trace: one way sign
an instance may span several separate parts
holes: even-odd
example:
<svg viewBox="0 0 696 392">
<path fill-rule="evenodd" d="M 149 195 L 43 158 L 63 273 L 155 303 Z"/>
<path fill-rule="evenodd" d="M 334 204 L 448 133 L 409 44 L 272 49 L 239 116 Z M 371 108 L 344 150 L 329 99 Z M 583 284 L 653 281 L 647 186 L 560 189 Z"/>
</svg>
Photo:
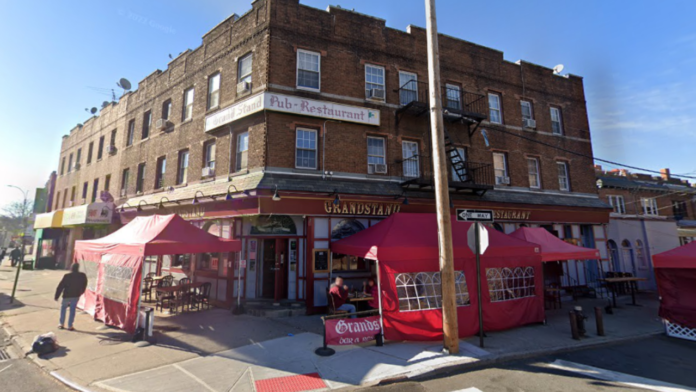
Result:
<svg viewBox="0 0 696 392">
<path fill-rule="evenodd" d="M 456 209 L 457 221 L 462 221 L 485 222 L 494 222 L 494 215 L 492 210 L 482 210 L 460 209 Z"/>
</svg>

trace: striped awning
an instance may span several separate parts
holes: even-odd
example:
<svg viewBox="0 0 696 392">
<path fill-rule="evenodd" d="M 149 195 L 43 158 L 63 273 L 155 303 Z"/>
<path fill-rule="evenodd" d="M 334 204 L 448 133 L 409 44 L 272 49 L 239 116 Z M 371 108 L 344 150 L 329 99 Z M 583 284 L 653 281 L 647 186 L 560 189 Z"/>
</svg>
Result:
<svg viewBox="0 0 696 392">
<path fill-rule="evenodd" d="M 36 215 L 34 225 L 33 224 L 34 229 L 57 228 L 62 227 L 63 214 L 63 210 L 60 210 Z"/>
</svg>

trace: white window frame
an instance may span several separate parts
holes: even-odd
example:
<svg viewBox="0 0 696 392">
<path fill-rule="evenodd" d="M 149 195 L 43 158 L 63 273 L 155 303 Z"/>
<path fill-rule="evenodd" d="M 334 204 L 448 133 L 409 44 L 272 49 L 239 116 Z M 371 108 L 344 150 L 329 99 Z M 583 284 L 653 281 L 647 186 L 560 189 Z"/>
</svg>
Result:
<svg viewBox="0 0 696 392">
<path fill-rule="evenodd" d="M 204 144 L 204 166 L 211 169 L 215 169 L 216 151 L 216 145 L 215 141 L 210 141 Z"/>
<path fill-rule="evenodd" d="M 570 191 L 570 181 L 569 176 L 568 163 L 563 161 L 558 161 L 556 162 L 558 170 L 559 188 L 562 191 Z"/>
<path fill-rule="evenodd" d="M 461 87 L 458 85 L 446 83 L 445 88 L 445 108 L 447 109 L 462 110 L 461 91 Z M 449 103 L 452 102 L 456 102 L 456 106 L 450 106 Z M 456 90 L 456 95 L 454 93 Z M 451 99 L 456 98 L 457 99 Z"/>
<path fill-rule="evenodd" d="M 252 82 L 253 57 L 253 53 L 249 53 L 238 59 L 238 68 L 237 73 L 238 79 L 238 83 L 247 82 L 251 84 Z M 250 61 L 249 62 L 248 72 L 244 72 L 244 66 L 246 61 Z"/>
<path fill-rule="evenodd" d="M 220 96 L 221 76 L 221 72 L 216 72 L 208 78 L 208 85 L 207 106 L 207 110 L 211 110 L 219 107 L 220 103 Z"/>
<path fill-rule="evenodd" d="M 536 296 L 535 277 L 535 268 L 530 266 L 523 267 L 503 268 L 486 268 L 486 275 L 487 283 L 489 290 L 490 302 L 498 302 L 509 301 Z"/>
<path fill-rule="evenodd" d="M 462 147 L 457 147 L 456 150 L 459 153 L 463 160 L 463 163 L 467 161 L 466 153 L 466 149 Z M 460 182 L 458 181 L 460 181 L 458 173 L 455 170 L 453 165 L 451 168 L 452 181 Z M 458 157 L 453 156 L 454 151 L 453 150 L 450 154 L 450 159 L 452 163 L 457 162 L 454 160 Z M 466 168 L 465 170 L 465 175 L 466 173 Z"/>
<path fill-rule="evenodd" d="M 502 99 L 501 94 L 493 92 L 488 92 L 489 114 L 489 122 L 495 124 L 503 124 L 502 107 Z M 494 108 L 491 104 L 491 98 L 494 97 L 497 102 L 497 108 Z M 493 112 L 497 112 L 498 121 L 494 121 L 492 114 Z"/>
<path fill-rule="evenodd" d="M 527 100 L 520 100 L 521 116 L 523 120 L 526 119 L 532 120 L 534 119 L 533 106 L 531 101 Z M 529 116 L 525 116 L 524 109 L 525 106 L 527 106 L 529 111 Z"/>
<path fill-rule="evenodd" d="M 503 175 L 501 176 L 500 177 L 509 177 L 508 172 L 508 166 L 507 161 L 506 154 L 501 152 L 493 152 L 493 156 L 494 176 L 499 178 L 498 173 L 498 171 L 503 170 Z M 501 156 L 502 158 L 503 167 L 502 169 L 498 168 L 496 168 L 496 161 L 495 157 L 497 156 Z"/>
<path fill-rule="evenodd" d="M 641 205 L 643 212 L 644 215 L 653 216 L 658 216 L 659 214 L 657 203 L 657 200 L 654 198 L 641 198 Z"/>
<path fill-rule="evenodd" d="M 130 119 L 128 126 L 127 135 L 126 146 L 130 146 L 133 145 L 134 141 L 135 125 L 135 121 L 133 118 L 131 121 Z"/>
<path fill-rule="evenodd" d="M 561 109 L 557 107 L 552 106 L 550 109 L 550 113 L 552 133 L 555 135 L 563 135 L 564 133 L 563 129 L 563 125 Z M 558 130 L 555 129 L 553 125 L 557 123 L 558 125 Z"/>
<path fill-rule="evenodd" d="M 527 157 L 528 174 L 529 184 L 530 188 L 537 189 L 541 189 L 540 165 L 539 159 L 534 157 Z"/>
<path fill-rule="evenodd" d="M 365 89 L 366 99 L 378 101 L 385 101 L 385 99 L 371 98 L 370 99 L 369 92 L 370 90 L 376 88 L 382 89 L 385 93 L 385 97 L 386 99 L 386 93 L 385 82 L 386 84 L 385 67 L 371 64 L 365 64 Z M 376 70 L 380 70 L 381 74 L 382 83 L 376 83 L 368 80 L 368 76 L 373 76 L 368 74 L 368 70 L 371 68 Z M 371 85 L 370 89 L 367 85 Z"/>
<path fill-rule="evenodd" d="M 416 73 L 405 71 L 399 71 L 399 101 L 400 105 L 405 105 L 414 101 L 418 101 L 418 76 Z M 412 85 L 416 87 L 413 89 L 405 89 L 403 90 L 411 92 L 416 96 L 411 101 L 404 103 L 401 94 L 401 90 L 405 84 L 411 82 L 409 81 L 413 81 Z M 412 78 L 405 80 L 407 76 Z"/>
<path fill-rule="evenodd" d="M 318 151 L 317 147 L 318 143 L 318 134 L 317 130 L 313 129 L 305 128 L 296 128 L 295 149 L 295 168 L 300 169 L 313 170 L 317 170 L 318 160 Z M 298 165 L 298 153 L 301 151 L 314 151 L 314 166 L 304 166 Z M 301 133 L 308 133 L 314 135 L 314 147 L 299 147 L 298 145 L 299 137 Z"/>
<path fill-rule="evenodd" d="M 178 154 L 177 171 L 177 177 L 176 181 L 177 185 L 187 184 L 188 180 L 188 171 L 190 154 L 190 150 L 180 150 Z"/>
<path fill-rule="evenodd" d="M 156 174 L 155 189 L 160 189 L 164 187 L 164 182 L 166 175 L 166 155 L 161 157 L 157 158 L 156 165 Z"/>
<path fill-rule="evenodd" d="M 296 88 L 303 90 L 313 91 L 317 92 L 321 90 L 321 53 L 302 49 L 298 49 L 296 57 Z M 301 86 L 299 82 L 300 66 L 300 54 L 312 55 L 317 57 L 317 62 L 318 70 L 316 71 L 302 68 L 303 71 L 312 72 L 316 72 L 318 75 L 318 84 L 317 88 L 305 86 Z"/>
<path fill-rule="evenodd" d="M 410 273 L 400 273 L 393 275 L 399 304 L 399 312 L 404 312 L 421 311 L 435 309 L 439 309 L 442 307 L 441 284 L 441 277 L 440 272 L 412 272 Z M 470 299 L 467 285 L 465 275 L 463 271 L 455 271 L 455 298 L 457 307 L 466 306 L 470 306 Z"/>
<path fill-rule="evenodd" d="M 607 196 L 609 203 L 613 208 L 614 212 L 621 215 L 626 214 L 626 211 L 624 197 L 621 195 L 607 195 Z"/>
<path fill-rule="evenodd" d="M 243 132 L 237 135 L 236 155 L 235 162 L 235 171 L 247 170 L 248 166 L 248 132 Z M 243 162 L 244 164 L 242 168 Z"/>
<path fill-rule="evenodd" d="M 404 177 L 415 178 L 420 177 L 419 156 L 419 143 L 414 141 L 404 140 L 402 142 L 402 148 L 403 170 Z M 414 156 L 416 159 L 407 161 L 407 159 L 413 158 Z"/>
<path fill-rule="evenodd" d="M 382 137 L 368 136 L 367 139 L 367 160 L 368 168 L 370 164 L 386 164 L 386 139 Z M 374 154 L 370 154 L 370 140 L 380 140 L 382 144 L 382 155 Z M 373 160 L 381 160 L 381 162 L 370 162 L 370 158 L 373 158 Z"/>
<path fill-rule="evenodd" d="M 183 121 L 187 121 L 192 119 L 193 115 L 193 105 L 195 97 L 195 91 L 193 86 L 184 90 L 183 109 Z M 188 96 L 190 91 L 190 97 Z"/>
</svg>

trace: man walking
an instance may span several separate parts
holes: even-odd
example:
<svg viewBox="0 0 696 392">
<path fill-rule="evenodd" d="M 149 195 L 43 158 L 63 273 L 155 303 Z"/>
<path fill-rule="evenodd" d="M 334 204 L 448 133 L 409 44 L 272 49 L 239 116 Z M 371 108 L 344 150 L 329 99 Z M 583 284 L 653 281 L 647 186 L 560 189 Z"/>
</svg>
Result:
<svg viewBox="0 0 696 392">
<path fill-rule="evenodd" d="M 87 276 L 83 273 L 79 272 L 79 264 L 75 263 L 71 267 L 71 272 L 64 275 L 56 290 L 55 299 L 57 302 L 62 293 L 63 298 L 61 308 L 59 329 L 64 329 L 65 318 L 65 314 L 68 307 L 70 308 L 70 312 L 68 322 L 68 331 L 74 331 L 73 323 L 74 323 L 76 309 L 77 303 L 80 297 L 85 291 L 87 287 Z"/>
<path fill-rule="evenodd" d="M 17 263 L 20 262 L 21 254 L 20 248 L 16 247 L 10 252 L 11 263 L 12 267 L 16 266 Z"/>
</svg>

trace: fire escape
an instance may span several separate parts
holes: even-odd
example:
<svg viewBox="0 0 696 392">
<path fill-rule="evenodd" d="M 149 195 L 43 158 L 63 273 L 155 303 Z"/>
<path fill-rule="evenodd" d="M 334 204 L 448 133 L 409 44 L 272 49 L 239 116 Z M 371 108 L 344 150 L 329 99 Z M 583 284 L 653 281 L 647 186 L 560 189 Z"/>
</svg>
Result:
<svg viewBox="0 0 696 392">
<path fill-rule="evenodd" d="M 460 143 L 459 135 L 467 134 L 469 141 L 481 124 L 487 117 L 488 106 L 485 95 L 469 92 L 457 87 L 447 86 L 441 88 L 443 108 L 443 117 L 447 125 L 444 130 L 445 146 L 445 151 L 452 170 L 449 187 L 456 192 L 468 192 L 481 196 L 494 185 L 494 172 L 491 164 L 478 163 L 469 161 L 457 147 Z M 428 126 L 423 139 L 429 144 L 425 150 L 426 154 L 411 153 L 404 146 L 404 159 L 396 163 L 402 165 L 402 188 L 410 189 L 432 190 L 434 186 L 432 167 L 432 146 L 431 133 Z M 401 106 L 396 112 L 396 125 L 408 116 L 415 118 L 425 116 L 429 118 L 430 110 L 428 87 L 427 83 L 410 80 L 398 89 Z"/>
</svg>

